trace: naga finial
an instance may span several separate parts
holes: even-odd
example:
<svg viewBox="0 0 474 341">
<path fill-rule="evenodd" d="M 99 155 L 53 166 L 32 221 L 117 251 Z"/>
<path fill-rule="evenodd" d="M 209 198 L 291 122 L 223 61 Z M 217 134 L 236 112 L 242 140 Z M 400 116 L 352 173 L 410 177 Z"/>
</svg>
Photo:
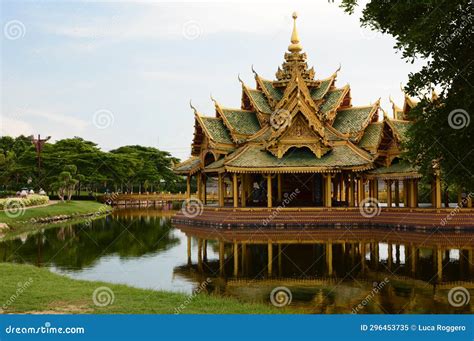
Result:
<svg viewBox="0 0 474 341">
<path fill-rule="evenodd" d="M 253 63 L 251 66 L 251 69 L 255 76 L 259 76 L 258 75 L 253 66 Z"/>
<path fill-rule="evenodd" d="M 217 102 L 216 99 L 213 98 L 212 93 L 210 93 L 210 97 L 211 101 L 213 101 L 216 106 L 219 104 Z"/>
<path fill-rule="evenodd" d="M 243 81 L 240 77 L 240 72 L 238 75 L 238 79 L 240 83 L 244 86 L 245 86 L 244 82 Z"/>
<path fill-rule="evenodd" d="M 193 106 L 192 101 L 190 98 L 189 104 L 192 110 L 194 111 L 195 115 L 199 115 L 199 114 L 196 108 Z"/>
</svg>

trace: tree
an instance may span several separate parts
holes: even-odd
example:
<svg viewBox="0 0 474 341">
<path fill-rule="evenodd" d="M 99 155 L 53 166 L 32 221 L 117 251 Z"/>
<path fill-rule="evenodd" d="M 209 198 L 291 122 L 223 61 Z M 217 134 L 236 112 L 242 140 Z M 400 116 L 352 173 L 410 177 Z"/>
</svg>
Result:
<svg viewBox="0 0 474 341">
<path fill-rule="evenodd" d="M 104 152 L 94 143 L 77 137 L 60 140 L 53 143 L 48 143 L 44 146 L 42 154 L 42 173 L 38 175 L 37 171 L 35 150 L 30 140 L 23 136 L 15 138 L 5 136 L 0 138 L 0 184 L 13 190 L 17 190 L 23 187 L 43 188 L 48 191 L 58 191 L 63 199 L 70 198 L 72 194 L 69 186 L 73 185 L 79 191 L 83 190 L 96 191 L 117 190 L 125 185 L 129 189 L 134 185 L 142 186 L 147 191 L 150 186 L 156 188 L 162 179 L 164 181 L 161 190 L 172 191 L 182 190 L 186 185 L 184 180 L 172 172 L 171 168 L 173 163 L 180 162 L 168 153 L 152 147 L 136 146 L 124 146 L 110 152 Z M 28 185 L 28 179 L 33 179 L 32 183 Z"/>
<path fill-rule="evenodd" d="M 70 201 L 75 189 L 76 185 L 78 184 L 79 180 L 74 177 L 77 176 L 77 167 L 74 165 L 67 165 L 64 170 L 64 171 L 59 174 L 57 181 L 53 184 L 53 188 L 56 190 L 61 201 L 64 201 L 66 196 L 68 201 Z"/>
<path fill-rule="evenodd" d="M 361 25 L 395 36 L 396 42 L 395 49 L 402 51 L 403 58 L 410 62 L 420 58 L 427 62 L 418 72 L 409 75 L 409 81 L 405 88 L 409 95 L 418 97 L 420 101 L 416 108 L 409 113 L 415 123 L 408 133 L 410 138 L 405 147 L 407 151 L 405 157 L 419 165 L 422 173 L 429 178 L 433 175 L 432 164 L 433 160 L 439 161 L 444 181 L 449 184 L 472 191 L 474 187 L 474 152 L 472 140 L 474 129 L 474 122 L 470 122 L 474 111 L 474 79 L 473 75 L 474 67 L 473 52 L 474 32 L 474 6 L 472 1 L 466 0 L 445 1 L 441 0 L 370 0 L 362 11 Z M 357 4 L 358 0 L 343 0 L 341 7 L 352 15 Z M 432 98 L 430 94 L 434 86 L 440 90 L 439 95 Z"/>
</svg>

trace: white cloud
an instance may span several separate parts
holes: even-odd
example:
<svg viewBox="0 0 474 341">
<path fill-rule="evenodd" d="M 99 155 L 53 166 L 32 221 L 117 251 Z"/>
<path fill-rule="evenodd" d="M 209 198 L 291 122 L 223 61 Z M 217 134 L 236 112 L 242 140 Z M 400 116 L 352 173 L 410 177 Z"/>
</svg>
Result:
<svg viewBox="0 0 474 341">
<path fill-rule="evenodd" d="M 33 109 L 25 109 L 22 113 L 22 115 L 45 119 L 50 122 L 58 123 L 65 126 L 78 128 L 80 131 L 90 124 L 86 121 L 74 117 L 56 113 L 49 111 L 45 111 Z"/>
<path fill-rule="evenodd" d="M 47 32 L 71 38 L 88 39 L 113 39 L 119 41 L 131 39 L 164 39 L 169 40 L 188 39 L 187 30 L 192 29 L 194 34 L 205 35 L 230 32 L 253 33 L 260 35 L 271 35 L 284 30 L 291 30 L 291 15 L 294 10 L 299 11 L 301 19 L 299 25 L 306 30 L 310 31 L 317 30 L 338 22 L 337 27 L 332 28 L 332 32 L 346 29 L 348 22 L 358 20 L 356 16 L 349 16 L 340 9 L 337 4 L 317 2 L 309 3 L 278 2 L 272 3 L 266 2 L 252 3 L 252 7 L 230 2 L 165 2 L 155 1 L 150 3 L 128 4 L 132 11 L 124 11 L 122 15 L 87 17 L 82 17 L 77 21 L 49 23 L 43 26 Z M 320 34 L 328 34 L 324 29 Z M 342 17 L 346 21 L 339 21 Z"/>
<path fill-rule="evenodd" d="M 21 120 L 13 118 L 2 117 L 0 121 L 0 134 L 3 135 L 13 136 L 15 137 L 20 135 L 24 135 L 28 136 L 33 134 L 34 130 L 31 124 Z"/>
</svg>

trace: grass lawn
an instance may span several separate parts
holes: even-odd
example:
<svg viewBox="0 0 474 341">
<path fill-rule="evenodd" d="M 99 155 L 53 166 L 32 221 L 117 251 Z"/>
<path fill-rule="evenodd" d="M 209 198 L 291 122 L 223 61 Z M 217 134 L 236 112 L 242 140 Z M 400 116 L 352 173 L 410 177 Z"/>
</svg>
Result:
<svg viewBox="0 0 474 341">
<path fill-rule="evenodd" d="M 49 217 L 60 215 L 78 215 L 96 212 L 104 205 L 94 201 L 71 201 L 69 202 L 61 202 L 47 206 L 28 209 L 24 210 L 23 214 L 15 218 L 10 218 L 5 211 L 0 211 L 0 222 L 7 223 L 10 227 L 23 221 L 27 221 L 32 218 Z"/>
<path fill-rule="evenodd" d="M 79 314 L 84 313 L 113 314 L 174 314 L 176 308 L 181 307 L 180 313 L 185 314 L 260 314 L 283 313 L 289 311 L 261 304 L 242 303 L 235 299 L 208 295 L 203 293 L 193 296 L 176 293 L 138 289 L 126 286 L 106 283 L 75 280 L 49 272 L 48 270 L 32 266 L 6 263 L 0 263 L 0 308 L 6 313 L 66 313 Z M 100 287 L 106 287 L 110 289 L 114 298 L 113 303 L 102 307 L 93 303 L 93 292 Z M 100 300 L 100 294 L 98 302 L 106 302 Z M 19 294 L 19 288 L 23 289 Z"/>
<path fill-rule="evenodd" d="M 40 229 L 44 229 L 52 227 L 60 227 L 67 224 L 79 223 L 85 219 L 82 215 L 95 213 L 99 216 L 105 214 L 104 208 L 104 204 L 94 201 L 72 201 L 68 202 L 60 202 L 47 206 L 25 209 L 20 216 L 13 218 L 9 217 L 5 211 L 0 211 L 0 223 L 6 223 L 11 229 L 1 231 L 0 239 L 8 239 L 26 232 L 31 232 Z M 68 215 L 72 217 L 70 219 L 59 222 L 43 223 L 45 224 L 34 223 L 28 222 L 33 218 L 41 218 L 57 216 L 60 215 Z"/>
</svg>

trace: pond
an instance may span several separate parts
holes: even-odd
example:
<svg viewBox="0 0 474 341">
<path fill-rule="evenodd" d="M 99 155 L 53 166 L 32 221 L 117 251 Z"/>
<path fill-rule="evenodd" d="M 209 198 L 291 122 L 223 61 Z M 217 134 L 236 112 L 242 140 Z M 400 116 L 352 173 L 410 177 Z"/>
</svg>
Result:
<svg viewBox="0 0 474 341">
<path fill-rule="evenodd" d="M 277 303 L 289 303 L 298 311 L 310 313 L 473 313 L 473 304 L 468 300 L 460 305 L 452 300 L 460 295 L 467 299 L 474 293 L 474 268 L 473 264 L 474 232 L 435 233 L 381 229 L 320 229 L 308 231 L 269 231 L 221 230 L 189 226 L 172 226 L 171 219 L 173 212 L 148 209 L 118 209 L 110 216 L 89 223 L 49 229 L 0 243 L 0 261 L 33 264 L 76 279 L 93 280 L 124 284 L 140 288 L 190 293 L 198 287 L 205 288 L 204 292 L 235 297 L 245 301 L 270 303 L 272 298 L 277 298 Z"/>
</svg>

